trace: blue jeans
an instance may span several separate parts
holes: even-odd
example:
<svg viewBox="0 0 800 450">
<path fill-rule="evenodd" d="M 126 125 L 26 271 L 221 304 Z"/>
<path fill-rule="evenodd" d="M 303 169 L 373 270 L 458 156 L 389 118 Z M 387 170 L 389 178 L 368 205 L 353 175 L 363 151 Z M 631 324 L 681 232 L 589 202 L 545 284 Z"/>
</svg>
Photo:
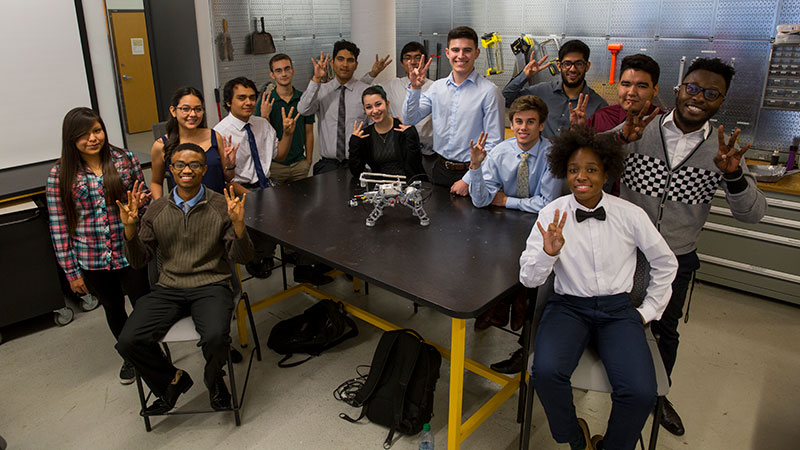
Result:
<svg viewBox="0 0 800 450">
<path fill-rule="evenodd" d="M 653 361 L 646 340 L 641 316 L 631 304 L 627 293 L 608 296 L 585 298 L 555 294 L 549 299 L 540 322 L 536 338 L 532 373 L 533 385 L 545 410 L 553 437 L 557 442 L 566 443 L 576 438 L 580 432 L 574 406 L 570 379 L 590 339 L 596 343 L 598 353 L 605 366 L 612 389 L 612 409 L 604 439 L 604 448 L 611 450 L 632 450 L 655 402 L 657 390 Z"/>
</svg>

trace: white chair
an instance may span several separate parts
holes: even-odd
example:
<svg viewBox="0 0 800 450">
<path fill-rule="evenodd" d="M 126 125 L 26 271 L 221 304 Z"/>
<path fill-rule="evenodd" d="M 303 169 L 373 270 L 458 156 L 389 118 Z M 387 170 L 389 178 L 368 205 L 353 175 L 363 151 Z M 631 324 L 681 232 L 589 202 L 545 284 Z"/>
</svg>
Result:
<svg viewBox="0 0 800 450">
<path fill-rule="evenodd" d="M 232 276 L 230 277 L 233 293 L 234 315 L 240 302 L 244 302 L 255 344 L 255 351 L 251 352 L 241 393 L 237 394 L 237 390 L 230 346 L 228 352 L 227 365 L 232 401 L 232 407 L 220 410 L 209 409 L 205 410 L 172 410 L 163 414 L 146 414 L 145 410 L 152 393 L 145 395 L 142 381 L 137 372 L 136 380 L 141 406 L 140 414 L 144 420 L 146 431 L 151 431 L 150 417 L 160 415 L 174 415 L 225 412 L 232 410 L 237 427 L 241 424 L 241 412 L 254 356 L 261 362 L 261 348 L 257 333 L 248 295 L 242 288 L 238 267 L 230 262 Z M 197 341 L 201 339 L 190 315 L 181 319 L 172 326 L 160 341 L 168 358 L 171 359 L 168 343 Z M 150 265 L 155 266 L 155 262 Z"/>
<path fill-rule="evenodd" d="M 590 344 L 583 353 L 576 368 L 571 377 L 571 384 L 574 389 L 611 393 L 612 388 L 607 376 L 605 368 L 595 349 Z M 657 400 L 654 410 L 653 424 L 650 435 L 649 450 L 655 450 L 657 442 L 660 420 L 663 410 L 664 397 L 668 394 L 670 383 L 658 349 L 656 341 L 648 325 L 645 329 L 647 342 L 653 359 L 657 383 Z M 554 274 L 551 274 L 546 282 L 538 288 L 528 348 L 533 349 L 537 328 L 548 299 L 554 294 Z M 520 450 L 528 450 L 529 445 L 534 398 L 535 385 L 525 391 L 525 407 L 522 419 L 520 442 Z M 637 303 L 636 298 L 642 290 L 634 286 L 634 291 L 631 295 L 633 304 Z M 533 355 L 529 359 L 528 371 L 531 371 Z M 638 265 L 636 270 L 643 270 Z"/>
</svg>

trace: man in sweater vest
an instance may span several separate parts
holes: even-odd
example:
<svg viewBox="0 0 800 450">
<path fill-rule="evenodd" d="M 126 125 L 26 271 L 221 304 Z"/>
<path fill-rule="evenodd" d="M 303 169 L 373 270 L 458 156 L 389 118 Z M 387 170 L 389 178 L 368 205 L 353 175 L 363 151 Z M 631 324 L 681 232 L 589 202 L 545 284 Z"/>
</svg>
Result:
<svg viewBox="0 0 800 450">
<path fill-rule="evenodd" d="M 127 204 L 118 203 L 125 234 L 125 254 L 132 267 L 143 267 L 159 252 L 162 266 L 155 288 L 151 293 L 141 298 L 122 331 L 116 347 L 120 354 L 133 365 L 157 397 L 146 412 L 156 414 L 165 413 L 174 407 L 178 397 L 194 384 L 187 373 L 174 367 L 157 344 L 174 323 L 183 317 L 191 315 L 201 339 L 199 343 L 206 361 L 204 381 L 209 391 L 211 407 L 217 410 L 229 408 L 231 397 L 223 379 L 222 366 L 227 360 L 230 341 L 230 323 L 234 307 L 232 299 L 230 261 L 244 264 L 253 257 L 253 246 L 244 225 L 244 204 L 246 193 L 239 200 L 232 189 L 223 196 L 203 187 L 201 181 L 206 169 L 204 149 L 194 144 L 186 143 L 178 145 L 171 159 L 170 167 L 176 186 L 172 193 L 153 202 L 142 217 L 137 230 L 138 195 L 129 192 Z"/>
<path fill-rule="evenodd" d="M 692 273 L 700 267 L 695 243 L 710 212 L 711 202 L 718 188 L 722 188 L 734 218 L 747 223 L 758 223 L 766 212 L 766 199 L 758 189 L 754 177 L 749 173 L 743 156 L 751 144 L 738 148 L 736 144 L 739 128 L 726 140 L 722 125 L 715 132 L 709 123 L 724 101 L 734 74 L 734 68 L 717 59 L 697 59 L 688 69 L 682 83 L 675 88 L 676 106 L 672 112 L 645 117 L 646 106 L 638 115 L 628 111 L 627 120 L 613 131 L 629 152 L 619 195 L 644 209 L 677 257 L 679 266 L 677 275 L 672 285 L 672 296 L 661 319 L 652 322 L 652 329 L 658 340 L 659 350 L 667 372 L 670 377 L 676 360 L 679 337 L 677 330 Z M 677 435 L 685 434 L 683 424 L 671 404 L 667 401 L 662 422 L 666 430 Z"/>
</svg>

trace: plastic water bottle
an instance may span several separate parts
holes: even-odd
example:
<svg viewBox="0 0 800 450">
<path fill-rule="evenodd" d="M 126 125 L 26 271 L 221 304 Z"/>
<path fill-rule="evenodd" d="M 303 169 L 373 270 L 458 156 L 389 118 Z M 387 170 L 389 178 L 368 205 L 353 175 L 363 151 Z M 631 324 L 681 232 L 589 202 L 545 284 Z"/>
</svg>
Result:
<svg viewBox="0 0 800 450">
<path fill-rule="evenodd" d="M 423 431 L 421 432 L 419 444 L 419 450 L 434 450 L 434 436 L 430 429 L 430 424 L 426 422 L 423 426 Z"/>
</svg>

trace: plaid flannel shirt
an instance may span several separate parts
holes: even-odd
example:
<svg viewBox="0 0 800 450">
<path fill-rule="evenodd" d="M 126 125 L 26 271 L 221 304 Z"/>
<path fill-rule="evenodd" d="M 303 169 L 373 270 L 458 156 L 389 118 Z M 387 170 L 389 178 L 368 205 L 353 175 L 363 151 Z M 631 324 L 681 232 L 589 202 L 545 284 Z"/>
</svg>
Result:
<svg viewBox="0 0 800 450">
<path fill-rule="evenodd" d="M 78 171 L 72 189 L 72 194 L 78 218 L 74 234 L 69 236 L 66 215 L 60 199 L 59 188 L 60 163 L 56 163 L 50 171 L 46 186 L 46 193 L 50 222 L 49 226 L 57 260 L 71 282 L 82 276 L 82 270 L 111 270 L 124 268 L 129 265 L 124 255 L 124 229 L 115 206 L 109 208 L 106 202 L 102 176 L 97 176 L 87 168 Z M 129 151 L 112 147 L 111 153 L 114 164 L 121 178 L 124 192 L 132 190 L 135 181 L 145 182 L 139 160 Z M 145 211 L 141 207 L 140 216 Z"/>
</svg>

